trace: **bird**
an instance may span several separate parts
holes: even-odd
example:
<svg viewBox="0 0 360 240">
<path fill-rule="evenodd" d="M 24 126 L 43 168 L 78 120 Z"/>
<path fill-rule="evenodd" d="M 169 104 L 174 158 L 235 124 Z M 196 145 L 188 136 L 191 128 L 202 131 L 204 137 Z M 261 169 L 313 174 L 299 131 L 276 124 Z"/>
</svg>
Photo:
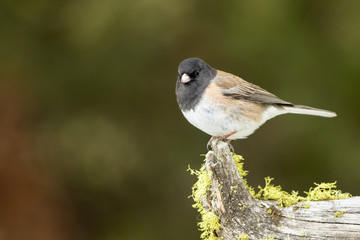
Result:
<svg viewBox="0 0 360 240">
<path fill-rule="evenodd" d="M 209 146 L 213 140 L 220 140 L 227 141 L 233 149 L 230 143 L 231 140 L 244 139 L 250 135 L 268 120 L 280 115 L 289 113 L 311 115 L 331 118 L 336 116 L 335 112 L 320 109 L 302 105 L 297 105 L 283 100 L 268 91 L 237 76 L 214 68 L 199 58 L 187 58 L 180 63 L 178 67 L 178 74 L 175 91 L 177 102 L 181 111 L 184 116 L 192 125 L 211 136 L 207 146 Z"/>
</svg>

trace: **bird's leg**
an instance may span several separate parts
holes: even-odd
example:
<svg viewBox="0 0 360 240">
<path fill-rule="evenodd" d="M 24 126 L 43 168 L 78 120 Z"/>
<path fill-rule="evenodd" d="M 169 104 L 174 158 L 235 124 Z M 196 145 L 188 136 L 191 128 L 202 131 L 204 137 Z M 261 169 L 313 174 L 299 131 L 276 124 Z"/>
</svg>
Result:
<svg viewBox="0 0 360 240">
<path fill-rule="evenodd" d="M 231 142 L 231 139 L 226 139 L 229 137 L 237 132 L 238 131 L 235 131 L 231 132 L 228 134 L 222 137 L 225 141 L 226 140 L 227 143 L 232 153 L 233 152 L 234 154 L 234 151 L 235 153 L 234 148 L 230 142 Z"/>
<path fill-rule="evenodd" d="M 228 134 L 222 137 L 224 139 L 226 139 L 237 132 L 238 131 L 235 131 L 231 132 Z M 231 140 L 230 139 L 230 141 L 231 141 Z"/>
</svg>

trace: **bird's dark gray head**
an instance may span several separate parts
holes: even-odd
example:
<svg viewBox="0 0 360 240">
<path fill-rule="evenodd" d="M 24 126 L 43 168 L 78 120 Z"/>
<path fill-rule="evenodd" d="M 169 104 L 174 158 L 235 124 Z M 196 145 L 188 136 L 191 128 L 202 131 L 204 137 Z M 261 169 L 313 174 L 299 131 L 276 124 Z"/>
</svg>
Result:
<svg viewBox="0 0 360 240">
<path fill-rule="evenodd" d="M 211 77 L 212 70 L 214 70 L 214 69 L 210 67 L 207 63 L 202 60 L 198 58 L 188 58 L 184 60 L 179 64 L 178 71 L 179 79 L 185 84 L 195 80 L 200 80 L 204 78 L 208 78 Z"/>
<path fill-rule="evenodd" d="M 177 99 L 180 109 L 184 111 L 188 110 L 193 109 L 200 100 L 203 93 L 206 88 L 209 84 L 211 79 L 215 77 L 218 71 L 207 64 L 207 63 L 202 60 L 198 58 L 187 58 L 180 63 L 178 69 L 178 76 L 176 86 L 176 91 Z"/>
</svg>

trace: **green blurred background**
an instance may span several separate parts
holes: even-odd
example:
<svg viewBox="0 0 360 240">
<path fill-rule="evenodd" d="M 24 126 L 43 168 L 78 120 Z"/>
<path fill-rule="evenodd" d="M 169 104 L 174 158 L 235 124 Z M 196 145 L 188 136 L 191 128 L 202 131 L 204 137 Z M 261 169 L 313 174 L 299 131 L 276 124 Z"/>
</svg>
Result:
<svg viewBox="0 0 360 240">
<path fill-rule="evenodd" d="M 339 117 L 332 119 L 294 115 L 281 116 L 270 121 L 248 139 L 233 142 L 236 151 L 245 157 L 245 168 L 250 171 L 248 181 L 251 186 L 263 185 L 264 177 L 271 176 L 286 190 L 297 190 L 301 193 L 313 186 L 313 182 L 336 181 L 341 190 L 359 195 L 360 167 L 360 111 L 360 1 L 301 1 L 279 0 L 216 1 L 152 0 L 57 1 L 43 0 L 17 1 L 4 0 L 0 4 L 0 236 L 4 239 L 98 239 L 102 240 L 129 239 L 199 239 L 196 223 L 199 217 L 189 197 L 195 178 L 186 171 L 187 167 L 198 168 L 202 162 L 209 136 L 191 126 L 184 118 L 178 108 L 174 92 L 178 63 L 186 57 L 200 57 L 216 68 L 233 73 L 266 89 L 287 101 L 336 111 Z"/>
</svg>

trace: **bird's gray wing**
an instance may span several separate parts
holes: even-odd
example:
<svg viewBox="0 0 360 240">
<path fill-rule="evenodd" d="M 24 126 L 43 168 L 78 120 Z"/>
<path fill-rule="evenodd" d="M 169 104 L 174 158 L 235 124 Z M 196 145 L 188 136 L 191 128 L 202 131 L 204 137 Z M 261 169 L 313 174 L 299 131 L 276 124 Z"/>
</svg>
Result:
<svg viewBox="0 0 360 240">
<path fill-rule="evenodd" d="M 215 84 L 221 88 L 224 96 L 233 97 L 231 98 L 239 99 L 256 102 L 268 104 L 273 104 L 293 106 L 293 104 L 285 101 L 272 94 L 258 86 L 254 84 L 248 82 L 234 75 L 224 72 L 218 71 L 217 77 L 214 80 Z"/>
</svg>

